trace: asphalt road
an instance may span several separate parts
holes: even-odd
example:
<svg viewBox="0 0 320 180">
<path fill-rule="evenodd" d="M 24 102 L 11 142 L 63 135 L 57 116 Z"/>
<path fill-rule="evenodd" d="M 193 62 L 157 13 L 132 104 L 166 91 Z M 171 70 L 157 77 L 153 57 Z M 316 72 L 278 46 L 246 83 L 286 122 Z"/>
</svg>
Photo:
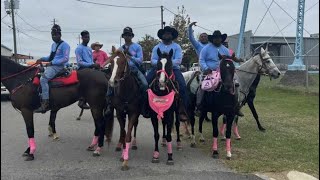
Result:
<svg viewBox="0 0 320 180">
<path fill-rule="evenodd" d="M 135 179 L 139 180 L 150 179 L 184 179 L 237 180 L 248 179 L 252 180 L 261 179 L 254 175 L 250 175 L 238 174 L 223 166 L 219 160 L 212 159 L 209 154 L 205 154 L 197 149 L 191 148 L 185 140 L 183 143 L 184 147 L 182 151 L 177 151 L 175 142 L 173 148 L 174 165 L 170 166 L 166 165 L 166 148 L 160 146 L 160 164 L 155 164 L 151 163 L 154 146 L 153 133 L 153 129 L 150 120 L 141 118 L 139 122 L 137 137 L 138 150 L 130 150 L 129 171 L 121 171 L 120 152 L 115 152 L 115 148 L 119 135 L 119 127 L 116 119 L 114 132 L 112 142 L 109 147 L 105 146 L 100 157 L 93 157 L 91 152 L 85 150 L 91 142 L 94 129 L 93 119 L 89 111 L 85 111 L 81 121 L 76 120 L 80 109 L 74 104 L 58 112 L 56 123 L 57 132 L 60 137 L 60 141 L 53 141 L 48 135 L 47 126 L 49 118 L 49 113 L 43 114 L 35 114 L 34 125 L 35 123 L 35 139 L 37 144 L 37 148 L 34 161 L 26 162 L 21 155 L 27 147 L 27 135 L 24 122 L 20 113 L 14 110 L 10 101 L 1 100 L 1 179 L 10 179 L 14 180 L 23 179 L 37 180 L 38 179 L 109 179 Z"/>
</svg>

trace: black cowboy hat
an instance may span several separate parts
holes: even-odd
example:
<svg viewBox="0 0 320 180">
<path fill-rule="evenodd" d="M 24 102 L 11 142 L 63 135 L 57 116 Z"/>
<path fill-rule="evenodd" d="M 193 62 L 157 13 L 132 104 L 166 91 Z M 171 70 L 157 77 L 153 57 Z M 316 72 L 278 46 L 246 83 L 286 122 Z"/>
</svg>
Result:
<svg viewBox="0 0 320 180">
<path fill-rule="evenodd" d="M 134 38 L 134 34 L 131 27 L 125 27 L 123 30 L 123 32 L 121 36 L 122 36 L 123 39 L 124 34 L 131 34 Z"/>
<path fill-rule="evenodd" d="M 212 42 L 214 38 L 221 37 L 223 43 L 226 39 L 227 38 L 227 34 L 220 34 L 222 33 L 218 30 L 217 30 L 215 31 L 214 31 L 212 35 L 208 35 L 208 39 L 211 43 Z"/>
<path fill-rule="evenodd" d="M 178 36 L 178 31 L 176 29 L 169 26 L 168 26 L 164 27 L 165 28 L 159 30 L 157 34 L 160 39 L 162 39 L 163 34 L 166 32 L 170 32 L 172 35 L 173 39 L 176 39 Z"/>
</svg>

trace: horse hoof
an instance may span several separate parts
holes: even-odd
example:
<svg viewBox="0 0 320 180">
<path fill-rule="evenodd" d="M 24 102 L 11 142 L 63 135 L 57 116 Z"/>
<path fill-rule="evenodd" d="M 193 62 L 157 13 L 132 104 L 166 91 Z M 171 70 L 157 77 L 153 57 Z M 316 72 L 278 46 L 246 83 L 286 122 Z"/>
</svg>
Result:
<svg viewBox="0 0 320 180">
<path fill-rule="evenodd" d="M 214 159 L 218 159 L 219 158 L 219 154 L 218 151 L 213 151 L 212 156 Z"/>
<path fill-rule="evenodd" d="M 162 148 L 163 147 L 166 147 L 166 143 L 161 143 Z"/>
<path fill-rule="evenodd" d="M 124 160 L 122 156 L 120 159 L 120 162 L 123 162 Z"/>
<path fill-rule="evenodd" d="M 122 166 L 121 169 L 122 171 L 126 171 L 130 169 L 129 168 L 128 166 Z"/>
<path fill-rule="evenodd" d="M 77 118 L 76 119 L 76 120 L 80 120 L 82 118 L 79 117 Z"/>
<path fill-rule="evenodd" d="M 258 129 L 263 132 L 267 131 L 266 130 L 265 128 L 261 127 Z"/>
<path fill-rule="evenodd" d="M 22 155 L 22 157 L 26 157 L 29 156 L 29 153 L 24 152 Z"/>
<path fill-rule="evenodd" d="M 97 157 L 100 156 L 100 152 L 94 151 L 93 153 L 93 157 Z"/>
<path fill-rule="evenodd" d="M 55 141 L 59 141 L 61 139 L 57 136 L 52 139 Z"/>
<path fill-rule="evenodd" d="M 227 156 L 226 158 L 227 160 L 231 160 L 231 157 Z"/>
<path fill-rule="evenodd" d="M 174 161 L 172 160 L 167 160 L 166 165 L 174 165 Z"/>
<path fill-rule="evenodd" d="M 34 155 L 32 154 L 28 154 L 25 159 L 25 161 L 30 161 L 34 160 Z"/>
<path fill-rule="evenodd" d="M 206 141 L 204 139 L 200 139 L 200 142 L 204 143 Z"/>
<path fill-rule="evenodd" d="M 234 139 L 238 140 L 241 140 L 241 137 L 237 137 Z"/>
<path fill-rule="evenodd" d="M 48 137 L 53 137 L 53 134 L 48 134 Z"/>
<path fill-rule="evenodd" d="M 190 147 L 191 146 L 193 148 L 197 147 L 196 146 L 196 143 L 191 143 Z"/>
<path fill-rule="evenodd" d="M 137 150 L 138 149 L 136 145 L 134 145 L 133 147 L 132 145 L 132 150 Z"/>
<path fill-rule="evenodd" d="M 114 150 L 118 152 L 122 150 L 121 147 L 116 147 L 116 150 Z"/>
<path fill-rule="evenodd" d="M 159 161 L 160 163 L 159 158 L 153 158 L 152 161 L 152 163 L 159 163 Z"/>
<path fill-rule="evenodd" d="M 220 139 L 222 140 L 220 141 L 225 141 L 226 139 L 226 137 L 224 137 Z"/>
<path fill-rule="evenodd" d="M 87 149 L 87 151 L 94 151 L 94 149 L 95 151 L 94 146 L 89 146 Z"/>
</svg>

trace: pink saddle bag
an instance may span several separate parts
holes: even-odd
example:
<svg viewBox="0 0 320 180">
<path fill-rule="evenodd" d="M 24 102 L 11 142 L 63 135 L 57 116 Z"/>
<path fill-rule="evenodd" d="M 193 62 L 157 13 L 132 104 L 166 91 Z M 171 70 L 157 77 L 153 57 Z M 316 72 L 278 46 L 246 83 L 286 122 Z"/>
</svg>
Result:
<svg viewBox="0 0 320 180">
<path fill-rule="evenodd" d="M 217 88 L 219 84 L 221 79 L 220 72 L 221 71 L 212 71 L 212 73 L 207 75 L 202 82 L 201 87 L 202 90 L 207 91 L 212 91 L 216 89 L 217 89 Z"/>
</svg>

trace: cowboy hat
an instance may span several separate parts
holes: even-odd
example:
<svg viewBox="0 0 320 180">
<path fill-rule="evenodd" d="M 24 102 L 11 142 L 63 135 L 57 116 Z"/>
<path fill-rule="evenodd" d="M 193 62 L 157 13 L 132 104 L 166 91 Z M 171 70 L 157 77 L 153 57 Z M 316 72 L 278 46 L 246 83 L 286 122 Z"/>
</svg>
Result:
<svg viewBox="0 0 320 180">
<path fill-rule="evenodd" d="M 103 44 L 98 43 L 100 42 L 96 42 L 91 44 L 91 48 L 94 49 L 95 46 L 100 46 L 101 49 L 103 45 Z"/>
<path fill-rule="evenodd" d="M 176 29 L 169 26 L 168 26 L 164 27 L 165 28 L 159 30 L 157 34 L 160 39 L 162 39 L 163 34 L 166 32 L 170 32 L 172 35 L 173 39 L 176 39 L 178 36 L 178 31 Z"/>
<path fill-rule="evenodd" d="M 123 39 L 124 34 L 131 34 L 134 38 L 134 35 L 133 31 L 131 27 L 125 27 L 123 30 L 123 32 L 121 36 L 122 36 Z"/>
<path fill-rule="evenodd" d="M 212 42 L 214 38 L 221 37 L 223 43 L 226 39 L 227 38 L 227 34 L 220 34 L 222 33 L 218 30 L 217 30 L 215 31 L 214 31 L 212 35 L 208 35 L 208 39 L 211 43 Z"/>
</svg>

